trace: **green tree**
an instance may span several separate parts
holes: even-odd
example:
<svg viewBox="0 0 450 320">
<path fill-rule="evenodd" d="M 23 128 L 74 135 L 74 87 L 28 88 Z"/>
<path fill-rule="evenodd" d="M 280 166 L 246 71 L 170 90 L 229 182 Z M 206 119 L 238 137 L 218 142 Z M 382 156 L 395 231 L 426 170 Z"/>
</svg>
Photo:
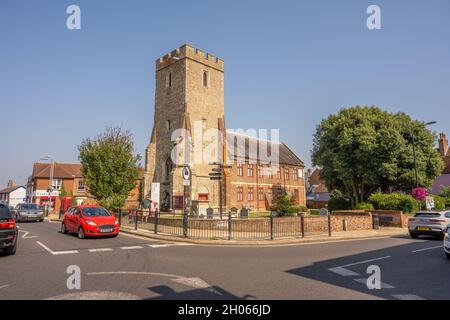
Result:
<svg viewBox="0 0 450 320">
<path fill-rule="evenodd" d="M 82 172 L 85 178 L 86 184 L 90 192 L 102 206 L 112 210 L 116 210 L 123 207 L 130 191 L 135 187 L 139 172 L 139 166 L 140 156 L 134 154 L 134 144 L 132 134 L 128 131 L 123 132 L 121 128 L 116 128 L 108 127 L 104 133 L 99 135 L 93 139 L 84 139 L 79 147 L 79 159 L 82 165 Z"/>
<path fill-rule="evenodd" d="M 363 201 L 367 200 L 372 193 L 378 190 L 386 192 L 401 191 L 410 193 L 415 184 L 415 179 L 412 140 L 412 132 L 415 136 L 418 167 L 420 184 L 425 187 L 429 187 L 432 181 L 441 171 L 444 163 L 434 145 L 435 135 L 427 129 L 423 123 L 413 120 L 404 113 L 390 113 L 375 107 L 357 107 L 345 108 L 323 120 L 317 127 L 313 142 L 312 159 L 313 165 L 322 167 L 321 178 L 325 180 L 327 187 L 331 190 L 339 190 L 351 199 L 352 207 Z"/>
</svg>

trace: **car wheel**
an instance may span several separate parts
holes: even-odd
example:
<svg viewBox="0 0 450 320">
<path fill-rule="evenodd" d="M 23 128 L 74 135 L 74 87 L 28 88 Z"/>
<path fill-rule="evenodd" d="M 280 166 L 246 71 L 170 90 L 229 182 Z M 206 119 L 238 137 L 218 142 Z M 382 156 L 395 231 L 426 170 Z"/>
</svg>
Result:
<svg viewBox="0 0 450 320">
<path fill-rule="evenodd" d="M 115 234 L 110 237 L 115 238 L 118 236 L 118 235 L 119 234 Z"/>
<path fill-rule="evenodd" d="M 63 223 L 61 223 L 61 233 L 63 234 L 67 234 L 67 230 L 65 224 Z"/>
<path fill-rule="evenodd" d="M 419 235 L 415 233 L 410 233 L 410 237 L 413 239 L 418 239 L 419 237 Z"/>
<path fill-rule="evenodd" d="M 9 255 L 15 255 L 17 247 L 17 241 L 16 243 L 13 247 L 9 247 L 4 249 L 4 254 L 8 256 Z"/>
<path fill-rule="evenodd" d="M 445 252 L 446 258 L 450 260 L 450 253 Z"/>
<path fill-rule="evenodd" d="M 83 239 L 85 238 L 85 234 L 83 229 L 84 228 L 80 227 L 78 233 L 78 237 L 79 239 Z"/>
</svg>

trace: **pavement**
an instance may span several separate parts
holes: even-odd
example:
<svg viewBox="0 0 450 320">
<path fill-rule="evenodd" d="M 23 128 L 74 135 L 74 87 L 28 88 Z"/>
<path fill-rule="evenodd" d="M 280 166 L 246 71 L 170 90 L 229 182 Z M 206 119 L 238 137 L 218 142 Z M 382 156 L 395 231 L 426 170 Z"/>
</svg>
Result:
<svg viewBox="0 0 450 320">
<path fill-rule="evenodd" d="M 372 238 L 267 246 L 217 246 L 160 240 L 122 233 L 117 238 L 89 239 L 80 240 L 76 236 L 59 234 L 59 223 L 47 221 L 40 223 L 21 223 L 19 244 L 16 256 L 0 256 L 0 299 L 235 299 L 340 299 L 344 300 L 367 299 L 415 300 L 424 299 L 450 299 L 450 283 L 444 280 L 450 278 L 450 261 L 446 259 L 442 249 L 442 241 L 431 239 L 412 240 L 403 235 Z M 374 268 L 379 268 L 381 285 L 379 289 L 369 289 L 367 282 Z"/>
</svg>

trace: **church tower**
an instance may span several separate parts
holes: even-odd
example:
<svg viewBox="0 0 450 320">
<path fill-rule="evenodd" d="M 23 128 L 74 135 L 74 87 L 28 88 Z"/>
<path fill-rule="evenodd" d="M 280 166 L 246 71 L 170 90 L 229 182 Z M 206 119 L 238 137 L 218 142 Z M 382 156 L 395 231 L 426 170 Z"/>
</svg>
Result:
<svg viewBox="0 0 450 320">
<path fill-rule="evenodd" d="M 182 166 L 174 163 L 172 155 L 174 147 L 178 143 L 176 132 L 182 129 L 189 133 L 194 145 L 190 155 L 191 183 L 189 198 L 194 202 L 202 202 L 213 208 L 217 207 L 219 202 L 218 181 L 212 181 L 208 178 L 211 167 L 207 161 L 198 162 L 198 150 L 194 147 L 200 147 L 202 151 L 206 143 L 199 137 L 209 129 L 217 129 L 225 138 L 224 103 L 224 61 L 186 44 L 156 60 L 156 80 L 154 121 L 151 139 L 146 151 L 144 196 L 149 197 L 152 182 L 160 182 L 160 210 L 171 209 L 180 210 L 183 206 L 183 189 Z M 196 156 L 197 161 L 192 162 Z"/>
</svg>

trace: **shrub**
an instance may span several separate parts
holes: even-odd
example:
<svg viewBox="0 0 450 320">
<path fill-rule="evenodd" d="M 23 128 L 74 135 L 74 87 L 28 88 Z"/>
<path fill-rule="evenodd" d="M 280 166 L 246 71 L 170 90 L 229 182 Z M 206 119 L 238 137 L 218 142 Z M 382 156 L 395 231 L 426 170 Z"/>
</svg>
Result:
<svg viewBox="0 0 450 320">
<path fill-rule="evenodd" d="M 338 210 L 350 210 L 351 208 L 351 204 L 350 199 L 346 197 L 339 192 L 333 192 L 330 199 L 328 203 L 328 210 L 331 212 Z"/>
<path fill-rule="evenodd" d="M 294 212 L 294 208 L 291 203 L 291 199 L 286 195 L 281 195 L 276 198 L 275 202 L 272 206 L 272 211 L 276 211 L 278 214 L 278 216 L 289 216 L 294 215 L 295 211 Z"/>
<path fill-rule="evenodd" d="M 374 210 L 374 207 L 372 203 L 368 202 L 361 202 L 355 206 L 355 209 L 358 210 Z"/>
<path fill-rule="evenodd" d="M 405 212 L 403 213 L 408 213 L 415 212 L 419 209 L 417 201 L 411 196 L 397 193 L 390 194 L 374 193 L 369 198 L 369 202 L 373 205 L 374 209 L 379 210 L 397 210 Z"/>
<path fill-rule="evenodd" d="M 445 210 L 446 208 L 446 200 L 448 199 L 438 196 L 433 196 L 434 202 L 435 207 L 433 208 L 436 210 Z"/>
<path fill-rule="evenodd" d="M 304 213 L 309 212 L 308 208 L 304 206 L 298 205 L 296 205 L 292 207 L 294 212 L 299 213 Z"/>
</svg>

